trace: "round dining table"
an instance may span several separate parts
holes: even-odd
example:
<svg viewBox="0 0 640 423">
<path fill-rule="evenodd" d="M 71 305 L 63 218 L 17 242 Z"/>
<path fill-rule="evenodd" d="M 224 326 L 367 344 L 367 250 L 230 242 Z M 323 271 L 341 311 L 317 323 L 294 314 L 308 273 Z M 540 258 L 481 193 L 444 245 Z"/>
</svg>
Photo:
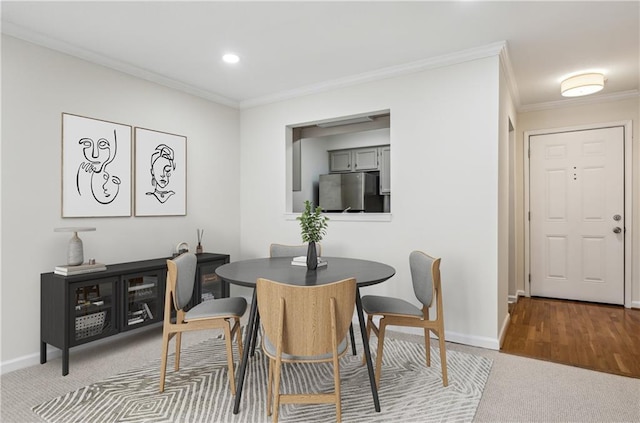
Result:
<svg viewBox="0 0 640 423">
<path fill-rule="evenodd" d="M 244 343 L 245 347 L 237 376 L 236 387 L 236 393 L 233 413 L 237 414 L 239 410 L 246 369 L 250 351 L 253 356 L 259 323 L 259 315 L 257 309 L 257 297 L 255 288 L 258 278 L 264 278 L 287 284 L 303 286 L 313 286 L 326 284 L 353 277 L 356 281 L 356 308 L 367 366 L 375 410 L 379 413 L 380 407 L 363 311 L 361 301 L 360 288 L 381 283 L 395 275 L 395 268 L 379 262 L 352 258 L 332 257 L 321 257 L 328 264 L 309 271 L 306 266 L 292 265 L 292 257 L 278 257 L 243 260 L 229 263 L 218 267 L 215 271 L 220 278 L 232 284 L 253 288 L 253 293 L 248 324 Z M 354 354 L 355 350 L 353 333 L 351 338 Z"/>
</svg>

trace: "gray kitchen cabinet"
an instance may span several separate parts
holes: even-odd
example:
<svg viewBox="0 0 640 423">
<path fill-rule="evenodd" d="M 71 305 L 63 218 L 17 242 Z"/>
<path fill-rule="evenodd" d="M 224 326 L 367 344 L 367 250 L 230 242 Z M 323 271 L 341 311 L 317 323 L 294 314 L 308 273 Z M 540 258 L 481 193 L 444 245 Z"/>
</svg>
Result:
<svg viewBox="0 0 640 423">
<path fill-rule="evenodd" d="M 353 171 L 366 171 L 379 170 L 378 159 L 378 147 L 369 147 L 365 148 L 361 148 L 352 150 L 352 160 L 354 164 Z"/>
<path fill-rule="evenodd" d="M 390 146 L 384 146 L 379 148 L 380 156 L 380 173 L 379 178 L 380 190 L 380 194 L 391 194 L 390 179 Z"/>
<path fill-rule="evenodd" d="M 375 146 L 373 147 L 366 147 L 350 149 L 334 150 L 328 151 L 329 155 L 329 169 L 330 173 L 347 172 L 376 171 L 380 170 L 380 149 L 385 148 L 389 149 L 391 146 Z"/>
<path fill-rule="evenodd" d="M 337 150 L 335 151 L 329 151 L 330 172 L 348 172 L 352 171 L 351 166 L 352 161 L 352 157 L 351 150 Z"/>
</svg>

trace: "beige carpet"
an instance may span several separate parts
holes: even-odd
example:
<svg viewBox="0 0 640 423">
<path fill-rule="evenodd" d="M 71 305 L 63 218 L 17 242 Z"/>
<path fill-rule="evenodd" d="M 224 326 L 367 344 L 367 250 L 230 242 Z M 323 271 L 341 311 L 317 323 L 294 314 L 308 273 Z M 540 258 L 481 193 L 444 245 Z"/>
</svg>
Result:
<svg viewBox="0 0 640 423">
<path fill-rule="evenodd" d="M 583 369 L 505 354 L 495 351 L 447 343 L 448 350 L 467 352 L 493 359 L 493 365 L 473 421 L 481 422 L 640 422 L 640 380 L 591 371 Z M 61 358 L 54 358 L 44 365 L 38 365 L 13 372 L 1 376 L 0 421 L 13 423 L 32 422 L 44 422 L 40 417 L 31 411 L 32 407 L 59 396 L 158 359 L 161 345 L 161 327 L 155 327 L 148 330 L 116 337 L 71 350 L 70 375 L 61 377 Z M 192 333 L 184 337 L 185 348 L 210 338 L 212 334 Z M 394 338 L 421 342 L 420 337 L 395 333 Z"/>
</svg>

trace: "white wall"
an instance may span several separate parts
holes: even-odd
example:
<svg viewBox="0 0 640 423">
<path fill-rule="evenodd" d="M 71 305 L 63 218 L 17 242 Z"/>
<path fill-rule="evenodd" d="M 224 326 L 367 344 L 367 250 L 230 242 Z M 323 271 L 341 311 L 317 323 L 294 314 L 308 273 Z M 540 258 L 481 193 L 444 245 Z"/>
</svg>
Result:
<svg viewBox="0 0 640 423">
<path fill-rule="evenodd" d="M 291 199 L 291 148 L 285 141 L 286 125 L 358 114 L 373 110 L 391 110 L 390 136 L 393 153 L 391 157 L 393 204 L 391 222 L 331 221 L 323 245 L 323 255 L 348 256 L 381 261 L 394 266 L 397 272 L 395 277 L 363 292 L 399 296 L 416 303 L 409 280 L 408 257 L 411 250 L 418 249 L 442 258 L 442 271 L 447 339 L 497 349 L 498 243 L 498 166 L 499 60 L 497 56 L 451 66 L 335 90 L 245 110 L 241 115 L 241 257 L 246 258 L 265 256 L 271 242 L 300 243 L 299 222 L 286 218 Z"/>
<path fill-rule="evenodd" d="M 501 69 L 499 77 L 499 90 L 500 100 L 498 126 L 499 142 L 498 179 L 498 250 L 498 281 L 496 301 L 496 323 L 501 343 L 508 327 L 509 317 L 508 305 L 510 268 L 517 268 L 516 254 L 511 254 L 510 248 L 510 237 L 514 235 L 514 229 L 510 224 L 510 203 L 512 199 L 512 193 L 510 189 L 510 167 L 514 166 L 511 151 L 516 146 L 511 146 L 512 138 L 510 132 L 510 122 L 517 127 L 515 106 L 508 86 L 505 72 Z M 514 241 L 517 246 L 518 238 Z"/>
<path fill-rule="evenodd" d="M 233 260 L 239 258 L 239 192 L 240 186 L 239 111 L 229 108 L 3 35 L 2 40 L 2 113 L 1 170 L 2 232 L 1 305 L 2 362 L 3 371 L 26 360 L 35 363 L 39 361 L 40 273 L 52 271 L 54 266 L 66 261 L 66 250 L 69 234 L 52 232 L 56 226 L 94 226 L 98 231 L 81 234 L 87 256 L 109 264 L 135 260 L 170 256 L 178 242 L 187 240 L 195 249 L 197 228 L 205 228 L 203 243 L 206 251 L 231 254 Z M 187 137 L 188 164 L 187 183 L 187 217 L 138 217 L 61 219 L 61 112 L 71 113 L 183 135 Z"/>
<path fill-rule="evenodd" d="M 499 121 L 504 101 L 499 91 L 499 60 L 497 56 L 307 96 L 239 112 L 216 104 L 3 35 L 2 55 L 1 232 L 1 294 L 2 370 L 39 360 L 39 276 L 65 260 L 68 235 L 53 232 L 54 227 L 78 225 L 98 227 L 96 232 L 83 234 L 86 256 L 112 263 L 170 255 L 178 241 L 195 242 L 195 228 L 205 228 L 205 251 L 230 253 L 233 260 L 266 255 L 270 242 L 300 243 L 299 223 L 286 212 L 291 206 L 291 147 L 285 142 L 287 125 L 380 110 L 391 110 L 393 215 L 390 221 L 374 222 L 332 221 L 323 244 L 323 254 L 358 257 L 386 262 L 396 268 L 396 277 L 363 292 L 400 296 L 415 303 L 409 280 L 408 253 L 415 248 L 442 258 L 447 339 L 496 349 L 500 329 L 502 292 L 499 235 L 500 156 L 503 147 Z M 61 112 L 66 112 L 184 135 L 188 137 L 188 213 L 186 217 L 61 219 L 60 214 Z M 19 326 L 7 316 L 21 316 Z M 29 301 L 31 313 L 25 313 L 25 301 Z M 232 295 L 246 293 L 232 287 Z"/>
<path fill-rule="evenodd" d="M 640 147 L 638 143 L 640 120 L 640 99 L 636 97 L 613 101 L 605 101 L 575 106 L 528 112 L 518 114 L 517 141 L 519 150 L 518 157 L 523 158 L 524 133 L 528 131 L 545 129 L 562 128 L 590 124 L 618 122 L 631 120 L 633 127 L 632 164 L 633 171 L 632 180 L 632 190 L 633 194 L 632 203 L 633 230 L 631 290 L 633 308 L 640 308 L 640 259 L 640 195 L 638 190 L 640 174 Z M 523 174 L 523 159 L 518 162 L 517 174 Z M 518 290 L 524 290 L 524 280 L 518 285 Z M 519 203 L 523 204 L 523 195 L 518 198 Z"/>
<path fill-rule="evenodd" d="M 293 211 L 301 213 L 304 209 L 304 203 L 307 199 L 316 205 L 319 205 L 319 195 L 318 191 L 319 181 L 319 175 L 329 173 L 329 163 L 327 150 L 325 142 L 325 138 L 302 138 L 301 143 L 301 191 L 293 192 Z"/>
</svg>

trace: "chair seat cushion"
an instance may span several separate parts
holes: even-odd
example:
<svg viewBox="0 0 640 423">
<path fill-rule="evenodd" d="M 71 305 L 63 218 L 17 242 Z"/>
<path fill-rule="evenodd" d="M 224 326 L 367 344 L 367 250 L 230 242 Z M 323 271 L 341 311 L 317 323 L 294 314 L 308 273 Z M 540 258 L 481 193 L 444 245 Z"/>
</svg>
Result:
<svg viewBox="0 0 640 423">
<path fill-rule="evenodd" d="M 229 298 L 224 298 L 208 300 L 196 305 L 185 314 L 185 321 L 203 319 L 217 317 L 240 317 L 245 313 L 247 306 L 247 302 L 245 298 L 241 297 L 233 297 Z"/>
<path fill-rule="evenodd" d="M 421 318 L 423 317 L 422 310 L 407 301 L 400 299 L 391 297 L 370 295 L 362 296 L 362 309 L 368 314 L 383 314 L 402 315 L 415 316 Z"/>
<path fill-rule="evenodd" d="M 307 361 L 311 362 L 316 361 L 328 361 L 332 359 L 334 353 L 330 352 L 325 354 L 310 356 L 302 356 L 292 355 L 285 353 L 282 354 L 282 361 Z M 277 350 L 276 346 L 272 343 L 268 337 L 264 336 L 263 343 L 263 348 L 265 349 L 265 353 L 269 356 L 274 357 L 276 356 Z M 340 356 L 346 351 L 348 344 L 346 336 L 341 343 L 337 346 L 338 356 Z"/>
</svg>

